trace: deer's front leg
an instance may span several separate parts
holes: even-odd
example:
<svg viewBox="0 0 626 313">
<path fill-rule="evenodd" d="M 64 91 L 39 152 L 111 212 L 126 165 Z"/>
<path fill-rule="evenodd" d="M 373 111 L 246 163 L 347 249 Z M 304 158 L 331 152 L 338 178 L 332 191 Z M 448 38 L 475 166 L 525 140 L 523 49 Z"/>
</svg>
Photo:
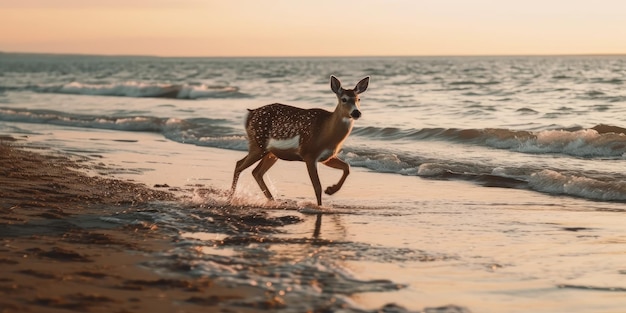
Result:
<svg viewBox="0 0 626 313">
<path fill-rule="evenodd" d="M 306 160 L 307 169 L 314 189 L 316 196 L 318 206 L 322 206 L 321 195 L 321 184 L 319 178 L 317 167 L 317 163 L 316 160 Z"/>
<path fill-rule="evenodd" d="M 338 183 L 332 186 L 328 187 L 325 191 L 326 194 L 331 195 L 337 192 L 341 188 L 350 172 L 350 166 L 345 162 L 341 160 L 336 157 L 333 157 L 322 163 L 328 166 L 334 168 L 343 170 L 343 174 Z"/>
</svg>

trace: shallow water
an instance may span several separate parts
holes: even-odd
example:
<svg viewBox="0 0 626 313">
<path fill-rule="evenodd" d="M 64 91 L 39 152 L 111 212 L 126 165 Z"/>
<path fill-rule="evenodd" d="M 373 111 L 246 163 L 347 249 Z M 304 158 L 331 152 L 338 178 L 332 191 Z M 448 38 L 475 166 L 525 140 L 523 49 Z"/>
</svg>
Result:
<svg viewBox="0 0 626 313">
<path fill-rule="evenodd" d="M 313 199 L 306 172 L 300 162 L 281 162 L 268 174 L 271 188 L 279 200 L 267 204 L 248 172 L 244 172 L 234 207 L 226 200 L 225 193 L 230 183 L 233 164 L 243 153 L 180 144 L 162 140 L 155 134 L 93 130 L 85 132 L 69 127 L 36 126 L 26 141 L 29 146 L 50 148 L 85 156 L 104 166 L 99 174 L 136 180 L 150 185 L 166 183 L 185 198 L 182 202 L 152 204 L 116 222 L 156 224 L 163 231 L 171 231 L 177 243 L 173 250 L 163 255 L 161 261 L 145 265 L 165 274 L 180 271 L 188 274 L 210 276 L 227 284 L 260 286 L 287 304 L 280 310 L 291 312 L 323 307 L 350 312 L 370 312 L 393 302 L 399 312 L 438 308 L 452 312 L 528 312 L 619 312 L 626 303 L 624 279 L 626 256 L 625 209 L 621 203 L 601 202 L 506 188 L 486 188 L 471 182 L 413 177 L 354 169 L 343 191 L 332 197 L 325 197 L 326 206 L 320 210 L 307 209 Z M 321 171 L 322 181 L 336 180 L 337 173 Z M 28 124 L 6 123 L 17 128 Z"/>
</svg>

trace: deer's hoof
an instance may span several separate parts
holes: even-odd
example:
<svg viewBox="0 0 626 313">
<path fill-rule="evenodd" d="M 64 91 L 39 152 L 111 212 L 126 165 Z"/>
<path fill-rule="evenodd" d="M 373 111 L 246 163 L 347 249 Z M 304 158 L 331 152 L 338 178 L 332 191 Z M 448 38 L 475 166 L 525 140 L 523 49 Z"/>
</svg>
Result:
<svg viewBox="0 0 626 313">
<path fill-rule="evenodd" d="M 325 191 L 326 194 L 331 195 L 337 192 L 339 190 L 335 187 L 337 186 L 330 186 L 332 187 L 328 187 Z"/>
</svg>

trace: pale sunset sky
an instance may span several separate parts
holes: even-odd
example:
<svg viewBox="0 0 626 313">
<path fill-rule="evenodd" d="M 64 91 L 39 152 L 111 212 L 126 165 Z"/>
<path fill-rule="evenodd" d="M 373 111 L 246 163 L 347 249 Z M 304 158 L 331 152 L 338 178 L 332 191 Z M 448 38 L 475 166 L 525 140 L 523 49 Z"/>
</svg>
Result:
<svg viewBox="0 0 626 313">
<path fill-rule="evenodd" d="M 0 0 L 0 52 L 62 53 L 120 55 L 188 56 L 342 56 L 455 55 L 604 54 L 626 54 L 626 1 L 622 0 L 329 0 L 302 1 L 296 0 L 110 0 L 103 1 L 76 0 Z"/>
</svg>

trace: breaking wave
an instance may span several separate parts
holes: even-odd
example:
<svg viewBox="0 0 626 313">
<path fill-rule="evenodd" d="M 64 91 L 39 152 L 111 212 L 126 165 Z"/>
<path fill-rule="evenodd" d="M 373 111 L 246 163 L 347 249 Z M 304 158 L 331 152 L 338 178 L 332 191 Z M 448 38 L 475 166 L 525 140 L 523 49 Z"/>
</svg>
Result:
<svg viewBox="0 0 626 313">
<path fill-rule="evenodd" d="M 153 98 L 166 98 L 191 100 L 205 98 L 246 98 L 251 97 L 244 93 L 240 92 L 238 87 L 232 86 L 210 86 L 202 84 L 176 84 L 149 82 L 125 81 L 127 82 L 105 83 L 87 83 L 73 82 L 61 85 L 47 86 L 43 85 L 27 86 L 27 90 L 43 93 L 52 93 L 82 95 L 103 96 L 133 97 L 138 98 L 146 97 Z"/>
<path fill-rule="evenodd" d="M 341 157 L 353 166 L 364 167 L 377 172 L 389 173 L 433 179 L 470 181 L 486 187 L 493 187 L 523 189 L 531 190 L 554 195 L 564 195 L 594 200 L 605 201 L 626 202 L 626 175 L 617 173 L 608 174 L 589 171 L 575 171 L 560 169 L 546 169 L 538 167 L 527 166 L 507 167 L 465 162 L 458 162 L 446 160 L 432 160 L 400 154 L 361 151 L 355 152 L 342 152 Z"/>
<path fill-rule="evenodd" d="M 490 128 L 480 129 L 429 128 L 413 130 L 405 130 L 397 128 L 389 128 L 369 127 L 354 129 L 353 134 L 377 139 L 396 140 L 443 140 L 485 146 L 500 149 L 505 149 L 516 152 L 534 154 L 561 154 L 578 157 L 595 158 L 619 158 L 626 157 L 626 129 L 614 126 L 604 125 L 598 125 L 588 129 L 562 129 L 533 131 Z"/>
<path fill-rule="evenodd" d="M 150 132 L 162 134 L 166 138 L 177 142 L 244 151 L 247 150 L 247 142 L 245 136 L 235 133 L 233 128 L 227 126 L 225 120 L 204 118 L 183 119 L 175 118 L 163 118 L 151 116 L 102 116 L 73 114 L 49 110 L 32 110 L 0 107 L 0 120 L 5 121 L 47 124 L 76 127 L 113 130 Z"/>
</svg>

